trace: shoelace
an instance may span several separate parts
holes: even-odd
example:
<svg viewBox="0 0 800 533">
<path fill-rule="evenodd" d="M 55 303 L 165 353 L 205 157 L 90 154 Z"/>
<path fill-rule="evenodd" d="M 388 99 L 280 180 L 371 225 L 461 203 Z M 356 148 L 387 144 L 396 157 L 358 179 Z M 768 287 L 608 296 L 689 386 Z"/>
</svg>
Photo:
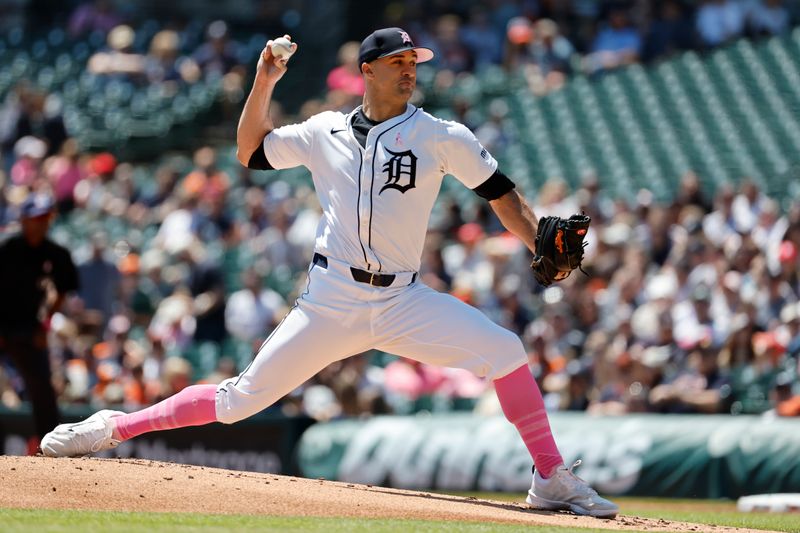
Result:
<svg viewBox="0 0 800 533">
<path fill-rule="evenodd" d="M 77 424 L 72 428 L 69 429 L 74 433 L 76 438 L 85 442 L 88 438 L 90 433 L 95 431 L 86 427 L 99 423 L 105 425 L 105 422 L 101 419 L 97 420 L 91 421 L 86 420 Z M 105 433 L 102 437 L 91 443 L 89 447 L 92 454 L 100 450 L 104 441 L 109 437 Z M 76 431 L 77 426 L 85 426 L 79 429 L 84 429 L 87 431 Z"/>
<path fill-rule="evenodd" d="M 578 458 L 567 470 L 567 472 L 581 487 L 584 490 L 590 495 L 596 495 L 597 493 L 587 482 L 578 476 L 574 473 L 574 469 L 581 465 L 582 461 Z"/>
<path fill-rule="evenodd" d="M 95 442 L 90 448 L 91 452 L 94 453 L 100 450 L 101 449 L 104 442 L 107 438 L 106 435 Z"/>
</svg>

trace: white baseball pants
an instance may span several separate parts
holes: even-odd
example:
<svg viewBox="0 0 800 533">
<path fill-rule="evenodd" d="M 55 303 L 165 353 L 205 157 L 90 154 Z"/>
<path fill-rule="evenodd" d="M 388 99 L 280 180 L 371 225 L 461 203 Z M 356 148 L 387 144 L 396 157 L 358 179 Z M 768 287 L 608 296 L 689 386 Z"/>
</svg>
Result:
<svg viewBox="0 0 800 533">
<path fill-rule="evenodd" d="M 412 282 L 412 273 L 399 273 L 391 287 L 377 287 L 355 281 L 347 264 L 328 257 L 326 266 L 313 263 L 309 271 L 307 288 L 295 305 L 262 345 L 251 364 L 238 376 L 224 381 L 217 387 L 216 414 L 219 422 L 232 423 L 260 412 L 296 388 L 331 363 L 372 348 L 429 364 L 467 369 L 479 376 L 496 380 L 526 363 L 527 357 L 520 339 L 513 333 L 494 323 L 478 310 L 447 294 L 438 292 L 418 281 Z"/>
</svg>

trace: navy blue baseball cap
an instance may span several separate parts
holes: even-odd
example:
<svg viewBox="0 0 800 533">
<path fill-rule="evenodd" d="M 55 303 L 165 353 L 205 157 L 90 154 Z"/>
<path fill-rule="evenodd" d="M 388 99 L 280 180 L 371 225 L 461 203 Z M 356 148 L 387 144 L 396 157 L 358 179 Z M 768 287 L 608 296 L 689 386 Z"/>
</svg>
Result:
<svg viewBox="0 0 800 533">
<path fill-rule="evenodd" d="M 359 69 L 361 64 L 409 50 L 414 50 L 417 54 L 417 64 L 431 60 L 434 56 L 434 52 L 428 48 L 415 46 L 408 33 L 400 28 L 395 27 L 378 29 L 365 38 L 360 45 L 359 58 Z"/>
<path fill-rule="evenodd" d="M 47 214 L 48 214 L 53 210 L 55 203 L 53 199 L 49 194 L 41 193 L 31 193 L 20 206 L 20 218 L 24 219 L 33 218 Z"/>
</svg>

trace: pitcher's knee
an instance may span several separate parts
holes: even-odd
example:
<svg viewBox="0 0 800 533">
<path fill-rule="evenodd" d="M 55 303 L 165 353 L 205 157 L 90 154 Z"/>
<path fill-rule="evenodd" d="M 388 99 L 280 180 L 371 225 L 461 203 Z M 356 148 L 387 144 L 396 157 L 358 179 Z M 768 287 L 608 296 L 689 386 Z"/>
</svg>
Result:
<svg viewBox="0 0 800 533">
<path fill-rule="evenodd" d="M 243 385 L 244 382 L 239 382 L 238 376 L 226 380 L 219 384 L 217 390 L 215 410 L 217 421 L 226 424 L 231 424 L 250 417 L 258 413 L 271 405 L 280 398 L 280 392 L 269 389 L 255 390 L 249 389 L 247 385 Z"/>
<path fill-rule="evenodd" d="M 517 335 L 510 331 L 502 329 L 502 333 L 497 335 L 494 340 L 493 349 L 495 356 L 492 361 L 492 367 L 490 375 L 486 377 L 492 379 L 496 379 L 508 374 L 523 365 L 528 364 L 527 354 L 521 340 Z"/>
<path fill-rule="evenodd" d="M 232 388 L 234 387 L 233 380 L 227 380 L 220 383 L 217 390 L 215 410 L 217 421 L 226 424 L 232 424 L 248 417 L 255 413 L 249 413 L 249 409 L 246 408 L 246 402 L 242 401 L 241 395 L 237 394 Z"/>
</svg>

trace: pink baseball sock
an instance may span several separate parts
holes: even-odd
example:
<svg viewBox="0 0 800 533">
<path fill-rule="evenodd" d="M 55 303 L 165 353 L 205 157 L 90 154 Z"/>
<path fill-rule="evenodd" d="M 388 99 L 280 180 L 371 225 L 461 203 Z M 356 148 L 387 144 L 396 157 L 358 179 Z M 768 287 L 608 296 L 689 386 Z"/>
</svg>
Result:
<svg viewBox="0 0 800 533">
<path fill-rule="evenodd" d="M 156 404 L 136 412 L 111 418 L 115 426 L 114 437 L 120 440 L 127 440 L 147 432 L 207 424 L 216 421 L 215 402 L 217 385 L 211 384 L 192 385 L 170 397 Z"/>
<path fill-rule="evenodd" d="M 535 467 L 543 478 L 549 478 L 555 469 L 562 464 L 563 460 L 553 438 L 549 422 L 540 391 L 527 365 L 523 365 L 504 377 L 494 380 L 496 392 L 505 416 L 518 430 L 533 459 Z"/>
</svg>

